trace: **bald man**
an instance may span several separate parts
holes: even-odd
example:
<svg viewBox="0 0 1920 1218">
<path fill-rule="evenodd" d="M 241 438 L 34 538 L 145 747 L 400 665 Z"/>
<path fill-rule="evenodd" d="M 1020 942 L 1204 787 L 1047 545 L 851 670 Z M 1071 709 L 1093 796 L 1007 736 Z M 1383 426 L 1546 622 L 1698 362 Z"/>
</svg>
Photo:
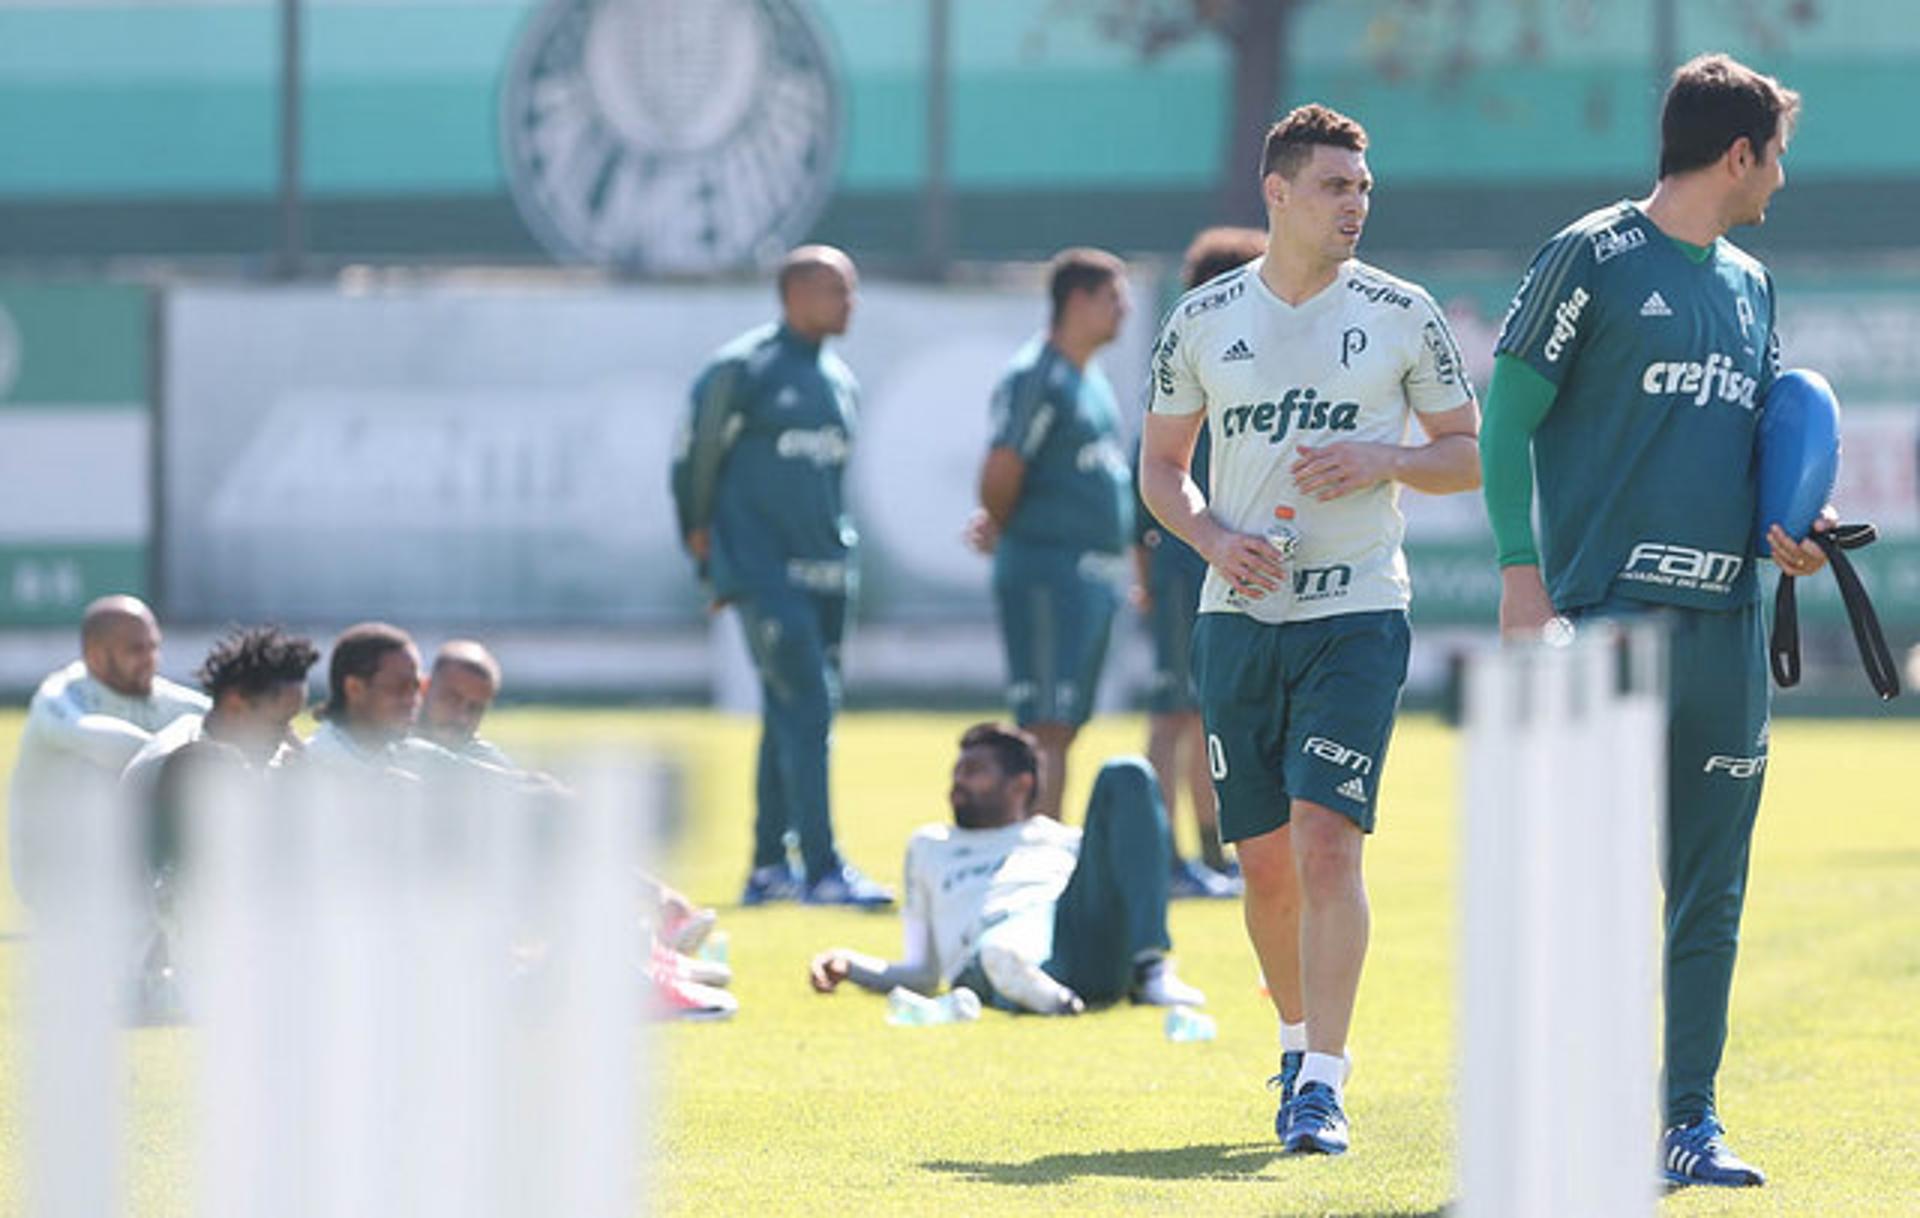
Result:
<svg viewBox="0 0 1920 1218">
<path fill-rule="evenodd" d="M 845 509 L 842 484 L 854 426 L 858 388 L 850 369 L 823 344 L 847 330 L 858 284 L 853 262 L 837 248 L 814 245 L 797 248 L 784 261 L 777 276 L 782 319 L 750 330 L 717 351 L 694 384 L 690 414 L 675 445 L 672 485 L 683 543 L 716 602 L 735 604 L 762 684 L 763 731 L 758 762 L 754 856 L 742 900 L 749 905 L 799 898 L 816 903 L 882 907 L 893 895 L 845 863 L 836 849 L 829 806 L 828 753 L 831 723 L 839 701 L 841 645 L 856 581 L 855 532 Z M 784 839 L 791 829 L 799 840 L 805 875 L 791 872 Z"/>
<path fill-rule="evenodd" d="M 476 734 L 501 689 L 502 671 L 497 659 L 481 642 L 469 639 L 454 639 L 441 646 L 433 662 L 425 695 L 413 733 L 449 751 L 505 770 L 518 768 L 501 750 Z"/>
<path fill-rule="evenodd" d="M 86 798 L 113 799 L 120 773 L 152 737 L 182 715 L 205 713 L 211 707 L 207 696 L 157 675 L 162 635 L 151 609 L 134 596 L 114 595 L 95 600 L 84 611 L 81 628 L 82 657 L 49 675 L 40 685 L 31 702 L 12 779 L 9 826 L 10 862 L 15 889 L 30 908 L 44 903 L 51 881 L 61 815 Z"/>
</svg>

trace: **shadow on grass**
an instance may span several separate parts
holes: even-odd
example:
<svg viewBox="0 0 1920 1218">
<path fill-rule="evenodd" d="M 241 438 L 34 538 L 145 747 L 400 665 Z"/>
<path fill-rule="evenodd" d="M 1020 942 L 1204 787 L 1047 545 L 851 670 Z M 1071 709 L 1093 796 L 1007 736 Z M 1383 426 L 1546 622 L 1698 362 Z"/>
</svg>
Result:
<svg viewBox="0 0 1920 1218">
<path fill-rule="evenodd" d="M 1232 1144 L 1200 1144 L 1158 1149 L 1052 1154 L 1021 1162 L 931 1160 L 921 1165 L 925 1170 L 958 1176 L 970 1182 L 1025 1186 L 1067 1183 L 1085 1177 L 1212 1180 L 1253 1179 L 1281 1154 L 1271 1142 Z"/>
<path fill-rule="evenodd" d="M 1155 1149 L 1052 1154 L 1024 1161 L 975 1161 L 931 1160 L 920 1165 L 926 1171 L 956 1176 L 968 1182 L 1021 1186 L 1067 1184 L 1086 1177 L 1164 1180 L 1219 1180 L 1272 1181 L 1277 1177 L 1262 1174 L 1271 1166 L 1317 1162 L 1310 1158 L 1284 1155 L 1272 1142 L 1194 1144 Z M 1325 1218 L 1444 1218 L 1445 1209 L 1373 1211 L 1329 1215 Z"/>
</svg>

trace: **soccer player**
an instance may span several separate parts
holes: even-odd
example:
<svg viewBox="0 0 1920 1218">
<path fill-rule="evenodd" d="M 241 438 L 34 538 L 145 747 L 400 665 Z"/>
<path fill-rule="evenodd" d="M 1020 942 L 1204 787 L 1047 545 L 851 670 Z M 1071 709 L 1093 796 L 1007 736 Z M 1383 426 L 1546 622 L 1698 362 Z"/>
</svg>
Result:
<svg viewBox="0 0 1920 1218">
<path fill-rule="evenodd" d="M 175 904 L 186 801 L 208 779 L 229 773 L 255 774 L 277 766 L 300 749 L 289 725 L 305 706 L 307 673 L 319 655 L 309 640 L 287 635 L 274 625 L 230 632 L 215 644 L 195 675 L 213 703 L 207 712 L 183 714 L 156 734 L 127 765 L 120 783 L 142 828 L 148 920 L 139 991 L 143 1020 L 167 1023 L 178 1017 L 181 1007 L 174 976 L 179 934 Z"/>
<path fill-rule="evenodd" d="M 1209 563 L 1192 650 L 1222 836 L 1236 843 L 1245 881 L 1245 923 L 1281 1019 L 1278 1134 L 1288 1150 L 1340 1154 L 1350 1143 L 1343 1103 L 1346 1041 L 1370 931 L 1361 847 L 1374 826 L 1380 776 L 1408 660 L 1407 577 L 1398 484 L 1437 494 L 1478 485 L 1477 406 L 1444 316 L 1423 288 L 1354 259 L 1373 188 L 1360 124 L 1319 104 L 1288 112 L 1267 134 L 1259 175 L 1269 223 L 1265 256 L 1187 294 L 1174 306 L 1158 342 L 1141 462 L 1143 498 L 1165 527 L 1191 544 Z M 1210 493 L 1190 476 L 1191 451 L 1204 424 L 1213 443 Z M 1425 442 L 1405 444 L 1409 416 L 1418 420 Z"/>
<path fill-rule="evenodd" d="M 450 751 L 507 771 L 518 767 L 498 748 L 478 735 L 478 729 L 501 689 L 502 671 L 497 660 L 481 642 L 469 639 L 455 639 L 444 644 L 435 656 L 415 729 L 417 735 Z"/>
<path fill-rule="evenodd" d="M 953 821 L 923 826 L 906 849 L 903 958 L 891 963 L 841 947 L 816 955 L 808 973 L 816 991 L 831 992 L 844 980 L 881 993 L 900 985 L 930 995 L 943 984 L 964 985 L 1001 1008 L 1067 1016 L 1124 997 L 1151 1005 L 1201 1004 L 1205 996 L 1176 976 L 1166 955 L 1171 945 L 1166 926 L 1168 831 L 1151 768 L 1137 758 L 1111 761 L 1098 774 L 1082 831 L 1034 813 L 1041 761 L 1030 733 L 982 723 L 963 733 L 949 796 Z"/>
<path fill-rule="evenodd" d="M 1543 246 L 1520 284 L 1498 340 L 1483 449 L 1486 504 L 1499 548 L 1502 630 L 1534 637 L 1550 619 L 1654 616 L 1665 623 L 1671 648 L 1665 926 L 1665 1167 L 1672 1182 L 1759 1186 L 1765 1177 L 1729 1150 L 1716 1109 L 1715 1080 L 1726 1040 L 1728 1003 L 1749 855 L 1766 755 L 1769 695 L 1765 639 L 1750 553 L 1756 500 L 1752 454 L 1758 412 L 1778 367 L 1773 286 L 1765 267 L 1724 238 L 1731 226 L 1760 223 L 1784 176 L 1781 160 L 1798 112 L 1798 95 L 1722 54 L 1692 59 L 1674 73 L 1663 107 L 1658 179 L 1649 198 L 1612 204 L 1574 221 Z M 1793 576 L 1811 575 L 1825 563 L 1816 543 L 1793 543 L 1775 524 L 1767 534 L 1773 560 Z M 1545 545 L 1536 548 L 1531 522 L 1536 468 Z"/>
<path fill-rule="evenodd" d="M 87 798 L 111 798 L 122 770 L 153 736 L 181 716 L 205 712 L 210 704 L 204 695 L 156 675 L 162 636 L 152 611 L 136 597 L 118 595 L 99 598 L 85 608 L 81 625 L 82 657 L 46 677 L 33 696 L 19 746 L 10 799 L 10 860 L 15 889 L 30 908 L 47 898 L 61 816 Z"/>
<path fill-rule="evenodd" d="M 1153 682 L 1149 696 L 1147 757 L 1159 777 L 1163 799 L 1172 821 L 1184 788 L 1191 800 L 1200 854 L 1198 859 L 1183 859 L 1174 840 L 1171 895 L 1175 897 L 1236 898 L 1243 892 L 1237 864 L 1226 858 L 1218 832 L 1215 798 L 1205 760 L 1204 730 L 1191 675 L 1190 644 L 1207 563 L 1189 545 L 1159 527 L 1143 503 L 1137 503 L 1134 551 L 1139 607 L 1148 618 L 1155 660 Z M 1197 233 L 1183 258 L 1182 283 L 1189 291 L 1264 254 L 1267 236 L 1257 229 L 1216 227 Z M 1197 485 L 1208 483 L 1209 439 L 1203 430 L 1195 445 L 1190 471 Z"/>
<path fill-rule="evenodd" d="M 329 659 L 327 699 L 314 711 L 321 725 L 305 745 L 304 758 L 313 765 L 348 773 L 394 773 L 417 779 L 462 773 L 461 766 L 496 775 L 502 773 L 494 767 L 456 755 L 411 733 L 422 699 L 420 654 L 409 634 L 385 622 L 364 622 L 348 628 L 335 640 Z"/>
<path fill-rule="evenodd" d="M 1124 263 L 1105 251 L 1076 248 L 1054 257 L 1049 278 L 1050 328 L 1019 349 L 992 396 L 992 439 L 979 478 L 980 509 L 968 527 L 971 543 L 993 554 L 993 582 L 1010 683 L 1009 698 L 1018 724 L 1036 737 L 1043 757 L 1036 811 L 1056 820 L 1060 817 L 1068 749 L 1090 712 L 1108 644 L 1132 523 L 1133 491 L 1125 453 L 1118 441 L 1118 413 L 1112 387 L 1091 359 L 1117 336 L 1128 309 Z"/>
<path fill-rule="evenodd" d="M 318 659 L 318 652 L 309 639 L 290 635 L 272 625 L 232 631 L 215 643 L 195 675 L 212 702 L 208 712 L 183 714 L 159 732 L 128 763 L 121 777 L 122 785 L 141 799 L 148 798 L 167 760 L 191 743 L 209 739 L 231 747 L 248 765 L 263 769 L 297 753 L 300 747 L 289 726 L 307 704 L 307 672 Z M 164 826 L 158 826 L 162 856 L 170 856 L 171 835 Z"/>
<path fill-rule="evenodd" d="M 693 386 L 691 417 L 676 447 L 672 484 L 681 535 L 717 601 L 735 603 L 761 681 L 763 724 L 758 763 L 753 862 L 741 899 L 745 906 L 792 899 L 875 908 L 892 904 L 892 893 L 845 862 L 836 848 L 830 809 L 828 766 L 831 725 L 840 697 L 840 652 L 856 580 L 855 532 L 844 506 L 843 475 L 855 426 L 857 385 L 848 367 L 823 344 L 848 328 L 858 282 L 853 262 L 839 249 L 812 244 L 790 252 L 777 275 L 783 320 L 748 331 L 719 350 Z M 788 867 L 786 833 L 796 832 L 805 869 L 804 884 Z"/>
</svg>

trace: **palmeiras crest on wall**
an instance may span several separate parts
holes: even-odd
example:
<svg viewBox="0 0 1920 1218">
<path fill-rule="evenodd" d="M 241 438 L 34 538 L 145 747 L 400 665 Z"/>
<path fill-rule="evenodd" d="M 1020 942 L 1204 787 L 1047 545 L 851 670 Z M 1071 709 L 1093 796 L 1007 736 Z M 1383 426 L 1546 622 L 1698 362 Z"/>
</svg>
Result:
<svg viewBox="0 0 1920 1218">
<path fill-rule="evenodd" d="M 770 261 L 811 230 L 830 194 L 838 171 L 842 116 L 837 80 L 823 38 L 796 0 L 546 0 L 517 44 L 502 90 L 500 119 L 505 172 L 521 215 L 557 260 L 663 274 L 697 274 Z"/>
</svg>

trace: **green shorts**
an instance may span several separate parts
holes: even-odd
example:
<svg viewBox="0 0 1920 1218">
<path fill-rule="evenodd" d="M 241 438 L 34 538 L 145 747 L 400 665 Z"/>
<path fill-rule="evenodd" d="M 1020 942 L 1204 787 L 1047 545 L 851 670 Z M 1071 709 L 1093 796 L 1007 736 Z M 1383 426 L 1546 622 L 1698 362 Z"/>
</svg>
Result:
<svg viewBox="0 0 1920 1218">
<path fill-rule="evenodd" d="M 1389 609 L 1272 626 L 1228 611 L 1200 614 L 1194 633 L 1193 665 L 1207 737 L 1209 768 L 1218 800 L 1221 838 L 1231 842 L 1259 836 L 1289 823 L 1291 799 L 1305 799 L 1345 815 L 1366 832 L 1373 831 L 1378 786 L 1408 664 L 1410 633 L 1405 611 Z"/>
<path fill-rule="evenodd" d="M 1121 560 L 1116 556 L 1025 544 L 1003 539 L 995 552 L 993 583 L 1008 670 L 1010 705 L 1018 724 L 1052 723 L 1079 726 L 1089 718 L 1119 599 L 1116 583 Z"/>
<path fill-rule="evenodd" d="M 1194 711 L 1199 707 L 1191 667 L 1192 638 L 1198 612 L 1198 602 L 1205 571 L 1204 566 L 1196 572 L 1168 572 L 1154 579 L 1150 586 L 1149 626 L 1155 664 L 1147 702 L 1148 712 L 1155 714 L 1174 714 Z"/>
</svg>

